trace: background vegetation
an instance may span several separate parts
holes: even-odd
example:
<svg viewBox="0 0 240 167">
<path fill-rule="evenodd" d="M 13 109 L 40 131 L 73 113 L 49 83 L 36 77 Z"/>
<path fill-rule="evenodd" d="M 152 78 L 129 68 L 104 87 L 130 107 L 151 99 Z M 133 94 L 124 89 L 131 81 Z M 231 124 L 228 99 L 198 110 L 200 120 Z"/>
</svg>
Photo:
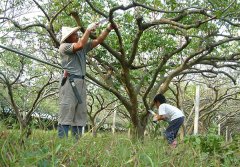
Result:
<svg viewBox="0 0 240 167">
<path fill-rule="evenodd" d="M 56 136 L 56 131 L 46 131 L 34 130 L 33 134 L 25 142 L 23 146 L 18 143 L 19 135 L 19 130 L 6 130 L 5 128 L 1 128 L 1 134 L 0 143 L 1 147 L 0 166 L 37 166 L 41 167 L 50 166 L 89 166 L 93 167 L 102 166 L 106 167 L 111 166 L 149 166 L 153 167 L 168 166 L 210 166 L 214 167 L 221 166 L 237 166 L 240 162 L 240 154 L 239 150 L 240 146 L 239 139 L 237 135 L 231 143 L 226 143 L 223 138 L 213 133 L 202 136 L 188 136 L 182 141 L 180 143 L 176 149 L 171 149 L 163 139 L 161 136 L 154 138 L 147 136 L 143 142 L 132 142 L 125 133 L 118 133 L 114 135 L 105 132 L 98 135 L 98 137 L 93 137 L 89 133 L 84 135 L 77 143 L 74 138 L 70 138 L 67 140 L 59 140 Z"/>
<path fill-rule="evenodd" d="M 167 1 L 163 0 L 109 1 L 97 0 L 93 1 L 85 0 L 46 0 L 42 1 L 2 0 L 0 4 L 0 44 L 43 60 L 55 66 L 50 66 L 24 57 L 4 49 L 0 49 L 0 114 L 2 127 L 1 132 L 1 165 L 8 166 L 15 164 L 19 166 L 49 166 L 69 165 L 96 166 L 163 166 L 236 166 L 239 162 L 239 125 L 240 121 L 239 90 L 239 74 L 240 61 L 239 42 L 240 38 L 239 29 L 239 2 L 234 0 L 175 0 Z M 68 142 L 57 139 L 55 130 L 57 122 L 59 79 L 62 74 L 61 68 L 54 68 L 61 65 L 58 50 L 62 26 L 80 26 L 82 34 L 90 23 L 99 21 L 104 18 L 109 18 L 109 23 L 117 23 L 118 29 L 113 30 L 103 44 L 88 54 L 87 63 L 88 103 L 88 111 L 89 121 L 86 131 L 90 130 L 76 145 L 74 141 Z M 184 127 L 179 134 L 182 142 L 176 150 L 170 150 L 162 140 L 161 134 L 166 124 L 153 125 L 148 110 L 153 108 L 152 100 L 156 93 L 164 93 L 170 103 L 183 110 L 186 117 Z M 195 106 L 195 95 L 196 85 L 200 85 L 200 99 L 199 136 L 192 136 Z M 103 130 L 110 131 L 112 127 L 113 114 L 117 112 L 117 134 L 103 133 Z M 89 38 L 94 39 L 108 25 L 103 24 Z M 144 139 L 144 143 L 133 143 L 129 136 L 135 139 Z M 95 138 L 91 137 L 90 132 Z"/>
</svg>

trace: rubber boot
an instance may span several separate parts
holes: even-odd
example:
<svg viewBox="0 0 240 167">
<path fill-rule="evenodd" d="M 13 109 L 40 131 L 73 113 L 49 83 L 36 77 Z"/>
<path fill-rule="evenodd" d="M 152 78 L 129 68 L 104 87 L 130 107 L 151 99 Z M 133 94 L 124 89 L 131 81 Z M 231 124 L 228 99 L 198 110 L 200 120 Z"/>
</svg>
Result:
<svg viewBox="0 0 240 167">
<path fill-rule="evenodd" d="M 76 140 L 77 140 L 81 137 L 82 133 L 82 126 L 72 126 L 72 133 Z"/>
<path fill-rule="evenodd" d="M 58 125 L 58 137 L 61 138 L 62 138 L 66 137 L 67 139 L 68 135 L 69 125 L 60 125 L 62 124 Z"/>
</svg>

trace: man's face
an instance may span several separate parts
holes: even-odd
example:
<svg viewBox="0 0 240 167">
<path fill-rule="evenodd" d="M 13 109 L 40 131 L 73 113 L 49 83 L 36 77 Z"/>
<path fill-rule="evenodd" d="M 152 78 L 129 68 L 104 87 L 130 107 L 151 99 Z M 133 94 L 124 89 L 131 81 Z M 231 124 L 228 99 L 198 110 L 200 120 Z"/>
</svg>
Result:
<svg viewBox="0 0 240 167">
<path fill-rule="evenodd" d="M 69 36 L 68 41 L 72 43 L 74 43 L 78 42 L 79 37 L 77 32 L 75 32 Z"/>
</svg>

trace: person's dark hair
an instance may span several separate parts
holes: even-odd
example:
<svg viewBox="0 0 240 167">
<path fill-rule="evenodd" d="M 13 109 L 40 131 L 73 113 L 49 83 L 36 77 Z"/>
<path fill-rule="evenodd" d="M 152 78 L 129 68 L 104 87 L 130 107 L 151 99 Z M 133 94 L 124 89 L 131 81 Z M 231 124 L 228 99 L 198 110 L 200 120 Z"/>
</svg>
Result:
<svg viewBox="0 0 240 167">
<path fill-rule="evenodd" d="M 162 104 L 162 103 L 166 103 L 166 99 L 164 95 L 160 94 L 157 94 L 154 99 L 154 103 L 159 102 Z"/>
</svg>

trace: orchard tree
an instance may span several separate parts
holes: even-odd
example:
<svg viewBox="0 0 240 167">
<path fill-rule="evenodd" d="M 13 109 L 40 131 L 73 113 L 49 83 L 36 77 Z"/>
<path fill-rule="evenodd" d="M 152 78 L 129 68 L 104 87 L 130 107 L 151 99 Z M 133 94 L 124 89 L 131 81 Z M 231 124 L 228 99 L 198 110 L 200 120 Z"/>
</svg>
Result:
<svg viewBox="0 0 240 167">
<path fill-rule="evenodd" d="M 235 115 L 239 115 L 239 98 L 240 88 L 238 84 L 234 83 L 235 79 L 227 77 L 228 76 L 222 74 L 208 71 L 208 74 L 205 74 L 205 70 L 198 70 L 199 74 L 195 74 L 190 76 L 183 75 L 182 77 L 178 77 L 173 80 L 169 87 L 170 92 L 172 93 L 171 97 L 170 102 L 173 103 L 184 111 L 186 117 L 184 125 L 186 134 L 193 134 L 193 123 L 195 115 L 194 113 L 195 109 L 195 93 L 196 85 L 200 85 L 200 94 L 199 117 L 199 133 L 204 133 L 210 128 L 220 123 L 224 126 L 232 122 L 236 123 L 239 118 L 233 119 Z M 231 129 L 233 133 L 236 133 L 236 128 L 235 130 L 231 125 Z"/>
<path fill-rule="evenodd" d="M 41 105 L 46 99 L 51 102 L 51 97 L 55 95 L 58 91 L 58 80 L 55 75 L 60 72 L 59 70 L 31 60 L 12 53 L 5 50 L 0 50 L 0 84 L 1 90 L 0 95 L 4 100 L 7 106 L 15 113 L 20 126 L 20 129 L 22 133 L 21 138 L 31 134 L 30 124 L 31 118 L 33 113 L 42 108 L 47 108 L 45 103 L 43 107 Z M 31 53 L 30 56 L 35 56 L 52 63 L 58 63 L 57 56 L 52 54 L 52 46 L 48 44 L 55 36 L 53 35 L 51 39 L 44 36 L 45 32 L 42 32 L 42 26 L 47 27 L 47 32 L 53 34 L 51 27 L 41 24 L 37 24 L 24 26 L 28 21 L 38 22 L 42 18 L 27 17 L 29 13 L 31 13 L 34 8 L 31 3 L 24 3 L 20 1 L 0 1 L 1 8 L 0 23 L 1 24 L 0 33 L 0 38 L 1 44 L 12 46 L 12 48 L 18 49 L 27 53 Z M 52 103 L 51 106 L 56 105 Z"/>
<path fill-rule="evenodd" d="M 89 119 L 91 126 L 91 130 L 94 137 L 96 137 L 98 129 L 103 125 L 105 121 L 113 112 L 118 106 L 117 105 L 117 99 L 112 99 L 111 95 L 108 95 L 109 93 L 103 90 L 99 89 L 95 90 L 93 86 L 93 90 L 92 88 L 91 91 L 87 91 L 88 100 L 87 101 L 88 111 L 87 111 Z M 100 116 L 101 114 L 101 121 L 99 122 L 97 122 L 97 117 L 99 120 Z"/>
<path fill-rule="evenodd" d="M 74 0 L 46 1 L 39 3 L 34 0 L 29 2 L 15 1 L 10 0 L 2 11 L 4 14 L 1 18 L 2 24 L 9 27 L 10 34 L 17 32 L 23 33 L 27 31 L 39 32 L 43 35 L 38 41 L 47 47 L 38 48 L 43 52 L 53 46 L 57 48 L 59 45 L 59 40 L 57 32 L 60 32 L 61 26 L 80 26 L 83 33 L 88 24 L 95 22 L 103 18 L 108 18 L 110 23 L 114 23 L 118 25 L 103 44 L 89 55 L 88 60 L 89 69 L 87 73 L 88 78 L 117 97 L 124 107 L 130 116 L 133 129 L 133 138 L 142 138 L 146 127 L 149 115 L 147 110 L 153 107 L 152 101 L 155 93 L 165 93 L 168 89 L 170 84 L 175 77 L 191 72 L 193 68 L 200 70 L 198 64 L 206 65 L 206 71 L 212 70 L 217 71 L 226 68 L 230 68 L 235 70 L 239 70 L 239 51 L 238 47 L 240 38 L 239 35 L 239 3 L 235 1 L 222 0 L 218 1 L 194 1 L 184 0 L 180 1 L 176 0 L 170 1 L 132 1 L 122 4 L 113 0 L 105 1 Z M 26 20 L 24 24 L 17 19 L 17 15 L 15 11 L 26 9 L 28 5 L 33 6 L 41 11 L 43 15 L 34 17 L 30 20 Z M 102 27 L 99 30 L 92 34 L 90 38 L 94 39 Z M 57 56 L 57 49 L 52 49 L 51 53 Z M 55 62 L 53 56 L 51 61 Z"/>
<path fill-rule="evenodd" d="M 38 68 L 34 68 L 31 72 L 26 71 L 26 66 L 29 70 L 33 64 L 29 63 L 29 60 L 22 58 L 13 58 L 13 54 L 6 51 L 0 53 L 1 60 L 0 73 L 0 84 L 2 88 L 0 95 L 5 101 L 8 107 L 12 109 L 15 113 L 20 126 L 21 131 L 23 136 L 25 136 L 25 134 L 30 135 L 31 131 L 28 126 L 30 122 L 32 113 L 35 112 L 41 102 L 45 99 L 49 98 L 57 93 L 57 89 L 50 87 L 57 81 L 52 77 L 54 76 L 50 69 L 47 70 L 47 72 L 39 71 Z"/>
</svg>

